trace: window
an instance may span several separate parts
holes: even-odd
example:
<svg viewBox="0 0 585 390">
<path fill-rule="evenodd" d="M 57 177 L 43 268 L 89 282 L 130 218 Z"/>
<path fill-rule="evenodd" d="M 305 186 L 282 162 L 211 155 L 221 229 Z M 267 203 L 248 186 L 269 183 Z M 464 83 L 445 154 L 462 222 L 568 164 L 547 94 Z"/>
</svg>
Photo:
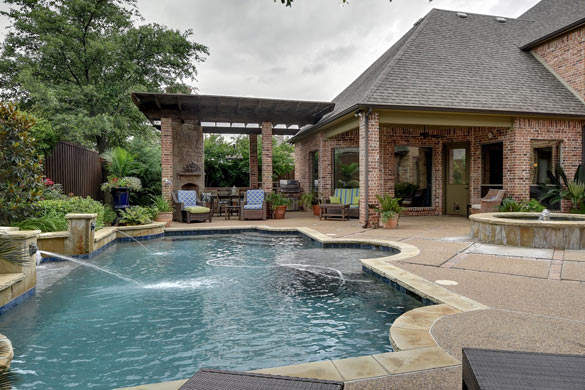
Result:
<svg viewBox="0 0 585 390">
<path fill-rule="evenodd" d="M 402 199 L 401 204 L 405 207 L 432 207 L 432 148 L 428 147 L 419 147 L 397 146 L 394 151 L 396 166 L 395 197 Z"/>
<path fill-rule="evenodd" d="M 466 159 L 467 150 L 464 148 L 454 148 L 449 150 L 449 184 L 467 184 L 467 157 Z"/>
<path fill-rule="evenodd" d="M 318 192 L 319 190 L 319 151 L 315 151 L 310 153 L 311 169 L 311 191 L 314 192 Z"/>
<path fill-rule="evenodd" d="M 482 173 L 481 192 L 481 196 L 484 197 L 490 189 L 503 189 L 503 143 L 498 143 L 488 144 L 482 145 Z"/>
<path fill-rule="evenodd" d="M 334 188 L 359 188 L 359 148 L 339 148 L 333 150 L 333 160 L 334 164 L 333 171 L 333 184 Z"/>
<path fill-rule="evenodd" d="M 533 199 L 539 199 L 545 190 L 541 185 L 543 184 L 547 185 L 552 183 L 548 173 L 554 173 L 556 168 L 560 164 L 561 158 L 561 145 L 560 141 L 554 140 L 531 140 L 531 156 L 532 156 L 530 196 Z M 543 204 L 552 210 L 558 210 L 560 207 L 560 203 L 552 204 L 545 202 Z"/>
</svg>

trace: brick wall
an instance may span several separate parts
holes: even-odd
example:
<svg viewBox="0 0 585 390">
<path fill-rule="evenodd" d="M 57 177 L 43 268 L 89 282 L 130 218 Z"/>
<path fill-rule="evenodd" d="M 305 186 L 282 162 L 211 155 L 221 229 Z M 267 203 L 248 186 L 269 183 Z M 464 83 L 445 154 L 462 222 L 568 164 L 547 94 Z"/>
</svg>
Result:
<svg viewBox="0 0 585 390">
<path fill-rule="evenodd" d="M 561 77 L 585 99 L 585 26 L 581 28 L 571 31 L 545 43 L 533 49 L 532 52 L 539 56 Z"/>
<path fill-rule="evenodd" d="M 184 185 L 189 184 L 193 184 L 197 186 L 201 192 L 205 187 L 204 164 L 204 140 L 201 126 L 196 121 L 188 121 L 172 120 L 172 126 L 173 174 L 173 190 L 179 190 Z M 180 175 L 184 170 L 186 164 L 195 163 L 201 170 L 201 175 Z"/>
<path fill-rule="evenodd" d="M 173 167 L 173 151 L 172 120 L 169 118 L 161 118 L 161 154 L 162 176 L 162 194 L 167 200 L 171 200 L 172 186 L 172 181 L 174 180 Z"/>
<path fill-rule="evenodd" d="M 272 123 L 268 122 L 262 122 L 262 127 L 262 187 L 266 193 L 272 193 L 272 189 L 273 185 L 272 176 L 273 171 L 272 166 Z"/>
<path fill-rule="evenodd" d="M 249 134 L 249 186 L 254 189 L 258 188 L 258 165 L 257 134 Z"/>
<path fill-rule="evenodd" d="M 560 162 L 568 177 L 572 177 L 581 161 L 582 136 L 581 135 L 583 122 L 567 120 L 549 120 L 525 118 L 515 118 L 513 131 L 508 132 L 504 140 L 504 186 L 507 196 L 520 200 L 528 200 L 532 173 L 532 155 L 531 144 L 536 140 L 553 140 L 560 141 Z M 568 205 L 565 201 L 562 209 L 566 211 Z"/>
</svg>

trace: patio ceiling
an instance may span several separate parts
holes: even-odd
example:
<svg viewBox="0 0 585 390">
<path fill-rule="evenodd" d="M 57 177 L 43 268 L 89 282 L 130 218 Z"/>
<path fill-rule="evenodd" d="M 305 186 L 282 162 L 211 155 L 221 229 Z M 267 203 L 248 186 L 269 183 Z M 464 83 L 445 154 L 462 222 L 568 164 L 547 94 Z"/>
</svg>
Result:
<svg viewBox="0 0 585 390">
<path fill-rule="evenodd" d="M 324 115 L 332 111 L 335 103 L 328 102 L 302 101 L 241 97 L 206 95 L 195 95 L 135 92 L 130 95 L 137 106 L 151 122 L 160 121 L 162 117 L 186 120 L 194 120 L 202 123 L 204 132 L 213 133 L 246 134 L 260 134 L 260 128 L 245 125 L 259 125 L 263 122 L 271 122 L 274 126 L 283 125 L 287 128 L 274 128 L 274 134 L 293 135 L 303 126 L 317 123 Z M 206 126 L 204 122 L 215 123 L 215 126 Z M 240 126 L 233 126 L 233 124 L 240 124 Z"/>
</svg>

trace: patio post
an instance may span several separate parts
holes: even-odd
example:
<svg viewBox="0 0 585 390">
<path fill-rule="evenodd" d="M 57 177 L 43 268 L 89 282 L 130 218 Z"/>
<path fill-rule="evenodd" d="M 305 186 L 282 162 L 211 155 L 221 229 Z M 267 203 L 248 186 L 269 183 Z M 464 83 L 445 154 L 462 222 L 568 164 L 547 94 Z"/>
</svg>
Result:
<svg viewBox="0 0 585 390">
<path fill-rule="evenodd" d="M 360 199 L 359 203 L 360 213 L 360 224 L 370 227 L 377 227 L 380 219 L 376 213 L 370 213 L 368 205 L 378 203 L 376 196 L 380 194 L 382 189 L 381 183 L 383 179 L 381 152 L 379 117 L 379 113 L 362 111 L 359 122 L 359 130 L 360 192 Z"/>
<path fill-rule="evenodd" d="M 263 122 L 262 127 L 262 187 L 266 193 L 272 193 L 273 188 L 272 175 L 273 171 L 272 160 L 272 122 Z"/>
<path fill-rule="evenodd" d="M 249 134 L 249 186 L 254 189 L 258 189 L 258 171 L 257 138 L 257 134 Z"/>
</svg>

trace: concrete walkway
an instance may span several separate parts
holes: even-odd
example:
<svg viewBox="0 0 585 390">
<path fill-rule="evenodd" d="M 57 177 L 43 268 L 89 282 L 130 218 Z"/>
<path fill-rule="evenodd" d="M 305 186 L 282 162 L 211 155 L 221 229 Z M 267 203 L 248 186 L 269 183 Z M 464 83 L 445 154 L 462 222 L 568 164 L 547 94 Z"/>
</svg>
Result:
<svg viewBox="0 0 585 390">
<path fill-rule="evenodd" d="M 433 324 L 430 332 L 440 346 L 460 360 L 462 347 L 474 347 L 561 353 L 585 353 L 585 255 L 585 251 L 559 251 L 486 245 L 472 242 L 469 237 L 469 220 L 458 217 L 402 217 L 397 230 L 362 229 L 357 221 L 321 221 L 308 213 L 288 213 L 285 220 L 251 221 L 228 221 L 217 217 L 209 226 L 266 225 L 276 227 L 308 227 L 334 238 L 353 237 L 358 238 L 380 238 L 412 244 L 420 249 L 420 255 L 403 261 L 397 261 L 395 265 L 431 281 L 445 280 L 456 282 L 456 285 L 444 285 L 448 289 L 488 306 L 489 310 L 471 311 L 443 317 Z M 452 389 L 460 387 L 461 377 L 460 367 L 430 370 L 392 377 L 388 382 L 388 389 Z M 155 387 L 167 390 L 176 389 L 178 385 L 169 383 L 169 387 Z M 173 228 L 187 225 L 174 223 Z M 365 383 L 362 388 L 367 389 L 369 384 Z M 142 386 L 135 389 L 150 389 Z"/>
</svg>

